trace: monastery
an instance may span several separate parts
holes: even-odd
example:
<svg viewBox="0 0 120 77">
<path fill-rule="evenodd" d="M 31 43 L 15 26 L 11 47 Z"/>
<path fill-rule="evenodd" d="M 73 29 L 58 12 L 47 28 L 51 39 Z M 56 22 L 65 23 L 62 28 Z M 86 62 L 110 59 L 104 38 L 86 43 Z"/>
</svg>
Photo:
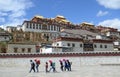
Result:
<svg viewBox="0 0 120 77">
<path fill-rule="evenodd" d="M 114 50 L 114 46 L 116 46 L 118 51 L 119 47 L 119 45 L 114 45 L 114 41 L 118 40 L 120 37 L 120 32 L 113 28 L 98 26 L 97 27 L 94 25 L 90 23 L 84 22 L 80 24 L 74 24 L 66 19 L 64 16 L 57 15 L 55 18 L 45 18 L 42 16 L 37 16 L 39 15 L 35 16 L 30 20 L 25 20 L 22 25 L 18 25 L 17 27 L 13 27 L 9 26 L 6 28 L 8 34 L 9 33 L 11 35 L 12 39 L 8 40 L 6 48 L 6 53 L 42 53 L 61 52 L 92 52 L 90 51 L 97 52 L 104 52 L 109 51 L 109 52 Z M 111 37 L 111 34 L 113 31 L 114 32 L 114 36 L 113 33 Z"/>
</svg>

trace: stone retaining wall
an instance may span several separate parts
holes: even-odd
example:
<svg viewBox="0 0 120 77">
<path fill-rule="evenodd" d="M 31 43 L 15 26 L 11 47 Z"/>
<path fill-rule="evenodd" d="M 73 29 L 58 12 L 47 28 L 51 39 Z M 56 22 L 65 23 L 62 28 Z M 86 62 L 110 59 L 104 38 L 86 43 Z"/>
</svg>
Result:
<svg viewBox="0 0 120 77">
<path fill-rule="evenodd" d="M 57 67 L 59 67 L 59 60 L 65 59 L 69 59 L 72 63 L 73 66 L 82 65 L 80 66 L 85 65 L 120 65 L 120 53 L 118 52 L 110 52 L 108 53 L 60 53 L 44 54 L 0 54 L 0 67 L 5 66 L 11 67 L 18 66 L 27 66 L 29 65 L 29 61 L 30 59 L 34 60 L 36 58 L 41 60 L 41 66 L 45 67 L 43 66 L 45 66 L 45 62 L 51 60 L 55 62 Z"/>
</svg>

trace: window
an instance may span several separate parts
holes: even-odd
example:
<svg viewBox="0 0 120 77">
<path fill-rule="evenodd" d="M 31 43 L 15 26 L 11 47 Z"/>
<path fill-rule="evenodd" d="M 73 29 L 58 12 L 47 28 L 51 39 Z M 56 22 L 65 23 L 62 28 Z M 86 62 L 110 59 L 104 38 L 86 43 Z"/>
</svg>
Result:
<svg viewBox="0 0 120 77">
<path fill-rule="evenodd" d="M 31 53 L 31 48 L 28 48 L 28 53 Z"/>
<path fill-rule="evenodd" d="M 30 28 L 32 28 L 31 22 L 30 24 Z"/>
<path fill-rule="evenodd" d="M 70 46 L 70 43 L 68 43 L 67 46 Z"/>
<path fill-rule="evenodd" d="M 51 24 L 51 30 L 53 30 L 53 26 Z"/>
<path fill-rule="evenodd" d="M 4 39 L 7 39 L 7 37 L 4 37 Z"/>
<path fill-rule="evenodd" d="M 59 46 L 58 42 L 57 45 L 58 46 Z"/>
<path fill-rule="evenodd" d="M 42 30 L 46 30 L 47 26 L 48 25 L 44 24 L 43 23 Z"/>
<path fill-rule="evenodd" d="M 100 48 L 102 48 L 102 45 L 100 45 Z"/>
<path fill-rule="evenodd" d="M 58 31 L 60 31 L 60 27 L 58 27 Z"/>
<path fill-rule="evenodd" d="M 54 32 L 56 30 L 56 26 L 54 26 Z"/>
<path fill-rule="evenodd" d="M 38 24 L 39 28 L 40 30 L 42 26 L 42 25 Z"/>
<path fill-rule="evenodd" d="M 28 23 L 26 23 L 26 28 L 28 28 Z"/>
<path fill-rule="evenodd" d="M 82 47 L 82 44 L 80 44 L 80 47 Z"/>
<path fill-rule="evenodd" d="M 106 48 L 107 48 L 107 45 L 103 46 Z"/>
<path fill-rule="evenodd" d="M 36 24 L 36 29 L 38 29 L 38 24 Z"/>
<path fill-rule="evenodd" d="M 35 29 L 35 24 L 33 22 L 33 29 Z"/>
<path fill-rule="evenodd" d="M 97 48 L 97 45 L 95 43 L 94 48 Z"/>
<path fill-rule="evenodd" d="M 73 42 L 72 47 L 75 47 L 75 44 Z"/>
<path fill-rule="evenodd" d="M 22 52 L 24 53 L 25 52 L 25 48 L 22 48 Z"/>
<path fill-rule="evenodd" d="M 17 53 L 18 52 L 18 48 L 14 48 L 14 52 Z"/>
</svg>

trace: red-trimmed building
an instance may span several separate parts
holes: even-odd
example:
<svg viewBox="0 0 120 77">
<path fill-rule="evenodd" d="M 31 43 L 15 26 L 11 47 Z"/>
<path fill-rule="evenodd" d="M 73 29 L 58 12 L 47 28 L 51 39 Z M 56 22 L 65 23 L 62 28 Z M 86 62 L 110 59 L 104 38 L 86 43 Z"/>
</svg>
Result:
<svg viewBox="0 0 120 77">
<path fill-rule="evenodd" d="M 114 50 L 113 43 L 113 41 L 109 40 L 95 39 L 88 40 L 84 40 L 80 38 L 68 37 L 62 37 L 58 38 L 54 41 L 52 45 L 53 47 L 60 48 L 61 46 L 62 50 L 62 51 L 59 52 L 66 52 L 64 51 L 73 52 L 85 52 L 89 51 L 96 52 L 109 52 Z M 64 48 L 65 46 L 67 49 L 66 51 Z M 71 50 L 73 51 L 68 51 Z"/>
</svg>

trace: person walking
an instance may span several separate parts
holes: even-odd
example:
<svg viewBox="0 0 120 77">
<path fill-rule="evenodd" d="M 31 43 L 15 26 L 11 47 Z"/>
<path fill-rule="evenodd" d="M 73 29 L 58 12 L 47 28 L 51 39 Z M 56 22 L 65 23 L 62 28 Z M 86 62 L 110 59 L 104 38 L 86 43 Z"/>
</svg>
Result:
<svg viewBox="0 0 120 77">
<path fill-rule="evenodd" d="M 50 66 L 49 73 L 52 69 L 53 71 L 54 73 L 55 71 L 55 63 L 52 62 L 52 60 L 49 60 Z"/>
<path fill-rule="evenodd" d="M 31 67 L 29 73 L 31 73 L 32 69 L 35 73 L 35 64 L 31 59 L 30 61 Z"/>
<path fill-rule="evenodd" d="M 48 71 L 48 62 L 46 62 L 45 67 L 46 74 Z"/>
<path fill-rule="evenodd" d="M 71 63 L 68 59 L 67 61 L 68 69 L 67 67 L 68 71 L 72 71 L 71 70 L 72 61 Z"/>
<path fill-rule="evenodd" d="M 35 58 L 36 67 L 36 71 L 39 72 L 39 70 L 40 60 L 36 59 Z"/>
<path fill-rule="evenodd" d="M 49 72 L 53 69 L 52 60 L 49 60 L 50 66 Z"/>
<path fill-rule="evenodd" d="M 52 64 L 53 72 L 58 72 L 56 70 L 56 66 L 54 61 Z"/>
<path fill-rule="evenodd" d="M 63 64 L 62 60 L 59 60 L 60 64 L 60 68 L 62 72 L 63 70 Z"/>
</svg>

